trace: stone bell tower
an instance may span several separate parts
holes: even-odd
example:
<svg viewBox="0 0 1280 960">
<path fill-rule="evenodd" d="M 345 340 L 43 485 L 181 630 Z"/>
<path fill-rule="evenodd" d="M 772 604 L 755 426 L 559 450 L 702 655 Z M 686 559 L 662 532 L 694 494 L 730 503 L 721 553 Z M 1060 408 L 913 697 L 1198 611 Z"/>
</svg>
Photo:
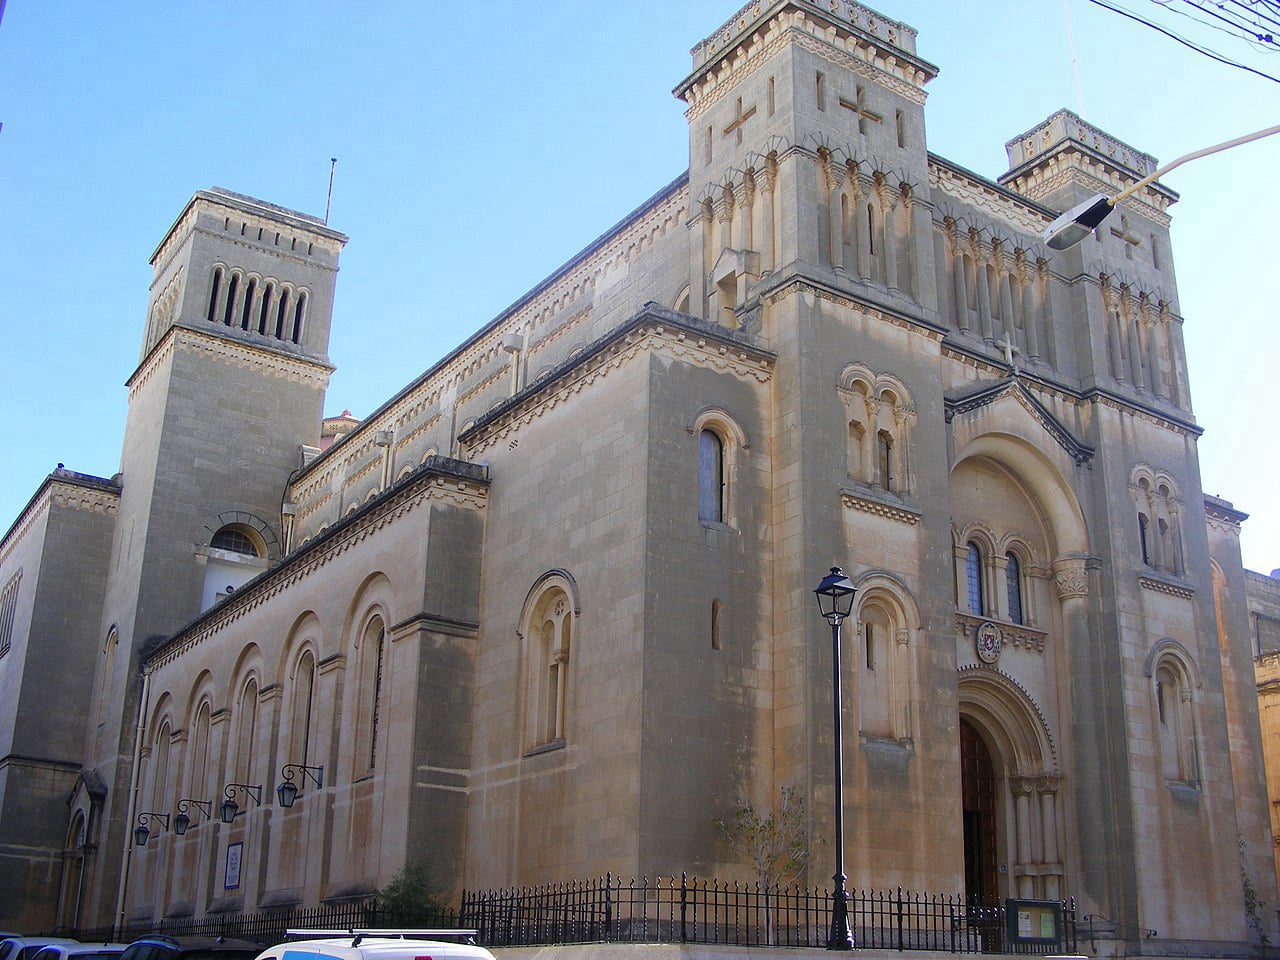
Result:
<svg viewBox="0 0 1280 960">
<path fill-rule="evenodd" d="M 797 0 L 757 2 L 747 5 L 692 51 L 694 71 L 674 92 L 686 103 L 690 132 L 690 223 L 703 242 L 691 244 L 690 311 L 733 327 L 750 322 L 751 285 L 790 264 L 825 265 L 842 278 L 918 297 L 921 271 L 906 249 L 911 235 L 928 236 L 926 211 L 910 199 L 927 181 L 927 153 L 924 134 L 924 87 L 937 69 L 915 56 L 915 30 L 849 0 L 820 4 Z"/>
<path fill-rule="evenodd" d="M 332 369 L 327 352 L 338 257 L 347 237 L 312 217 L 220 189 L 197 191 L 152 255 L 153 276 L 140 364 L 128 380 L 129 406 L 121 464 L 121 498 L 109 563 L 101 636 L 111 638 L 97 666 L 101 705 L 89 725 L 85 766 L 107 786 L 100 822 L 90 824 L 90 833 L 103 852 L 128 849 L 129 768 L 142 689 L 137 668 L 140 654 L 278 560 L 284 550 L 282 500 L 287 480 L 300 467 L 303 447 L 318 447 L 324 395 Z M 121 865 L 107 856 L 94 867 L 83 915 L 110 923 Z M 156 810 L 169 809 L 179 796 L 144 798 Z"/>
</svg>

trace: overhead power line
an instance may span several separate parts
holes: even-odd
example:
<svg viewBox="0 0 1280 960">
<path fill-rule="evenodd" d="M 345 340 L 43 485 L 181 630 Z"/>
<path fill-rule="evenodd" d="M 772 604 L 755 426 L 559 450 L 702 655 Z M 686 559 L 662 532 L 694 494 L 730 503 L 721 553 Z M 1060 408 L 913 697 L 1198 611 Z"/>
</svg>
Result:
<svg viewBox="0 0 1280 960">
<path fill-rule="evenodd" d="M 1231 59 L 1201 44 L 1191 40 L 1163 26 L 1122 7 L 1104 0 L 1089 0 L 1089 2 L 1148 27 L 1202 55 L 1220 63 L 1240 69 L 1276 83 L 1280 83 L 1280 79 L 1265 72 Z M 1160 0 L 1152 0 L 1162 7 L 1167 5 Z"/>
</svg>

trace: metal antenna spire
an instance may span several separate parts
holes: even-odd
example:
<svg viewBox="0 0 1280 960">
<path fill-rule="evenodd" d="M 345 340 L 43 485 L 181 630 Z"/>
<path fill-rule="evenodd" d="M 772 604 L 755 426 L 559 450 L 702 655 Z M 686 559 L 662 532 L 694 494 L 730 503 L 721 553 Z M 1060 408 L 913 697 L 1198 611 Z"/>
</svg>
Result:
<svg viewBox="0 0 1280 960">
<path fill-rule="evenodd" d="M 326 206 L 324 222 L 327 226 L 329 219 L 333 187 L 334 175 L 337 159 L 331 157 L 331 166 L 328 189 L 328 195 L 326 201 Z"/>
<path fill-rule="evenodd" d="M 1073 75 L 1079 115 L 1083 119 L 1087 119 L 1085 103 L 1080 73 L 1079 63 L 1069 7 L 1069 0 L 1063 0 L 1064 17 L 1065 17 L 1072 61 Z"/>
</svg>

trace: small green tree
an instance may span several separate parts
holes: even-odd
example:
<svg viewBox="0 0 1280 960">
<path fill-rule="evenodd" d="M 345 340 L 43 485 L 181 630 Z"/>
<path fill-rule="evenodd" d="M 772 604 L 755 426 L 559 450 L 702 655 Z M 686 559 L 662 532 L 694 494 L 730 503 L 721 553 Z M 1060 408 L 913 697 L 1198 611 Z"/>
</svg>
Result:
<svg viewBox="0 0 1280 960">
<path fill-rule="evenodd" d="M 810 843 L 803 796 L 795 785 L 785 785 L 780 788 L 777 804 L 769 811 L 758 811 L 750 800 L 742 797 L 731 819 L 716 818 L 713 823 L 733 849 L 749 858 L 765 897 L 766 943 L 772 945 L 774 941 L 771 900 L 773 890 L 798 878 L 808 864 L 810 853 Z"/>
<path fill-rule="evenodd" d="M 380 921 L 383 926 L 398 927 L 421 926 L 425 927 L 438 925 L 446 912 L 446 905 L 443 894 L 433 880 L 428 866 L 423 863 L 406 864 L 378 894 Z"/>
</svg>

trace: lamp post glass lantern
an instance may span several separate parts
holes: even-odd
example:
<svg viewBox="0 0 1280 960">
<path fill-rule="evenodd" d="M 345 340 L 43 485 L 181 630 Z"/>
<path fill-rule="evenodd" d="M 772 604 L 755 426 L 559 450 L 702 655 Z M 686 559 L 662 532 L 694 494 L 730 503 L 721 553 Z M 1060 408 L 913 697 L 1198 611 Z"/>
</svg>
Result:
<svg viewBox="0 0 1280 960">
<path fill-rule="evenodd" d="M 138 823 L 133 832 L 134 846 L 141 847 L 145 846 L 151 833 L 148 823 L 152 821 L 158 822 L 163 830 L 167 830 L 170 823 L 169 815 L 150 812 L 143 812 L 138 814 Z"/>
<path fill-rule="evenodd" d="M 212 801 L 202 801 L 189 798 L 181 798 L 176 805 L 177 812 L 173 819 L 173 830 L 176 835 L 183 836 L 191 826 L 192 820 L 187 811 L 190 806 L 194 806 L 203 816 L 207 820 L 212 820 Z"/>
<path fill-rule="evenodd" d="M 298 784 L 294 782 L 294 770 L 301 771 L 303 784 L 310 778 L 318 790 L 323 787 L 323 766 L 311 766 L 300 764 L 285 764 L 282 768 L 281 773 L 284 779 L 276 788 L 279 805 L 283 808 L 291 808 L 301 791 Z"/>
<path fill-rule="evenodd" d="M 815 590 L 820 611 L 831 627 L 832 641 L 835 816 L 835 840 L 836 866 L 833 881 L 831 925 L 826 946 L 828 950 L 851 950 L 854 946 L 854 939 L 848 921 L 848 897 L 845 886 L 847 878 L 843 863 L 843 794 L 842 704 L 839 635 L 841 624 L 852 612 L 856 587 L 842 572 L 839 567 L 832 567 Z"/>
<path fill-rule="evenodd" d="M 232 783 L 225 786 L 224 791 L 225 799 L 219 806 L 219 815 L 222 822 L 228 824 L 232 823 L 239 811 L 239 807 L 234 798 L 234 791 L 239 789 L 244 791 L 248 799 L 252 799 L 256 804 L 261 805 L 262 786 L 237 783 Z"/>
</svg>

